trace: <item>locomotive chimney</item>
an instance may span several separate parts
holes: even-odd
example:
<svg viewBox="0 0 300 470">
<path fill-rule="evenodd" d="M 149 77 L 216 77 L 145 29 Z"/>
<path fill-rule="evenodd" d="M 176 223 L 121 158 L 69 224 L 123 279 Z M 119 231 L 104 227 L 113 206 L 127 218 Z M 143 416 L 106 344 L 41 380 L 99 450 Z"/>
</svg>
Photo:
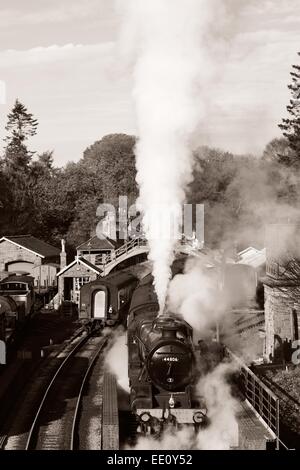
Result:
<svg viewBox="0 0 300 470">
<path fill-rule="evenodd" d="M 162 330 L 162 338 L 165 339 L 176 339 L 176 330 L 172 328 L 164 327 Z"/>
<path fill-rule="evenodd" d="M 61 241 L 61 245 L 60 262 L 60 269 L 63 269 L 66 265 L 66 256 L 65 245 L 65 241 L 63 238 Z"/>
</svg>

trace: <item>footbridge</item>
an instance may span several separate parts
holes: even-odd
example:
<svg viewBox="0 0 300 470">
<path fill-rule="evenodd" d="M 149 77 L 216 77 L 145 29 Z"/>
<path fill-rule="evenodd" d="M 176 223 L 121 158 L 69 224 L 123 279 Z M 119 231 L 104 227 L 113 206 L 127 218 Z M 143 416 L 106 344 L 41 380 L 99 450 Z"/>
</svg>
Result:
<svg viewBox="0 0 300 470">
<path fill-rule="evenodd" d="M 134 239 L 127 241 L 120 247 L 108 255 L 107 255 L 101 268 L 103 269 L 102 276 L 109 274 L 117 265 L 129 259 L 139 255 L 145 254 L 149 252 L 149 247 L 146 240 L 143 238 L 139 237 Z"/>
</svg>

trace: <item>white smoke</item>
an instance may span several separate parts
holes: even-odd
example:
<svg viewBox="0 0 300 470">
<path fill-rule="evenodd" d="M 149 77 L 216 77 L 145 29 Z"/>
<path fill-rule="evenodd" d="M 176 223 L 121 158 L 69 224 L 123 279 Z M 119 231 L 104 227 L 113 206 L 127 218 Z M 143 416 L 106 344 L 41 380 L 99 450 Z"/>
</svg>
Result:
<svg viewBox="0 0 300 470">
<path fill-rule="evenodd" d="M 138 138 L 136 149 L 137 181 L 140 189 L 139 203 L 143 211 L 146 234 L 150 249 L 149 258 L 153 263 L 153 276 L 161 313 L 164 309 L 171 274 L 170 267 L 174 258 L 174 251 L 181 228 L 181 211 L 187 185 L 192 179 L 193 162 L 192 151 L 195 134 L 206 117 L 214 97 L 212 84 L 221 76 L 220 65 L 227 61 L 225 53 L 236 13 L 241 0 L 129 0 L 125 2 L 121 0 L 118 4 L 123 17 L 121 44 L 123 54 L 133 62 L 133 93 L 136 111 Z M 175 279 L 169 290 L 170 304 L 201 332 L 206 331 L 219 316 L 214 287 L 200 272 L 193 272 L 183 281 L 186 291 L 183 295 L 175 290 L 181 283 Z M 153 448 L 189 448 L 191 442 L 189 429 L 184 429 L 177 435 L 173 433 L 164 436 L 160 443 L 152 446 L 151 439 L 143 442 L 145 446 Z M 222 394 L 217 394 L 211 403 L 211 427 L 213 422 L 219 423 L 215 409 L 221 409 Z M 229 436 L 224 434 L 224 442 L 216 429 L 215 446 L 227 449 Z M 193 298 L 185 297 L 190 288 L 189 280 L 198 288 Z M 222 390 L 221 371 L 217 377 L 206 377 L 214 385 L 218 379 Z M 206 442 L 204 438 L 194 445 L 206 447 Z M 203 382 L 200 386 L 206 394 L 207 382 Z M 210 393 L 217 392 L 213 385 Z M 230 15 L 226 7 L 232 8 Z"/>
<path fill-rule="evenodd" d="M 207 428 L 198 433 L 197 440 L 197 446 L 199 449 L 212 450 L 228 450 L 232 447 L 238 447 L 238 424 L 236 414 L 238 406 L 238 401 L 232 395 L 230 386 L 227 380 L 227 375 L 235 370 L 235 366 L 231 363 L 221 363 L 211 372 L 200 380 L 198 387 L 199 393 L 204 397 L 208 411 L 207 415 L 210 423 Z"/>
<path fill-rule="evenodd" d="M 105 366 L 110 372 L 116 376 L 117 382 L 121 388 L 129 393 L 128 364 L 128 349 L 126 343 L 126 334 L 121 326 L 116 330 L 115 330 L 112 338 L 109 342 L 105 356 Z"/>
<path fill-rule="evenodd" d="M 140 190 L 139 202 L 143 210 L 146 234 L 150 248 L 149 259 L 153 261 L 153 276 L 161 313 L 164 306 L 170 274 L 170 266 L 174 257 L 174 249 L 177 241 L 174 235 L 180 232 L 181 216 L 181 209 L 185 196 L 185 188 L 191 180 L 193 163 L 191 148 L 194 134 L 206 115 L 208 95 L 206 91 L 212 80 L 216 78 L 217 66 L 224 50 L 224 36 L 217 41 L 218 32 L 228 28 L 224 6 L 234 1 L 204 0 L 154 0 L 148 1 L 128 0 L 119 3 L 124 19 L 121 39 L 123 52 L 133 57 L 134 98 L 135 102 L 138 134 L 138 140 L 136 148 L 137 170 L 137 180 Z"/>
<path fill-rule="evenodd" d="M 231 395 L 231 388 L 228 382 L 227 375 L 234 371 L 234 366 L 230 363 L 221 363 L 210 373 L 201 379 L 197 387 L 199 392 L 205 400 L 208 411 L 209 424 L 195 433 L 193 426 L 186 426 L 179 430 L 175 430 L 171 427 L 166 429 L 158 440 L 150 436 L 144 437 L 140 437 L 134 447 L 135 450 L 195 450 L 227 450 L 238 447 L 239 443 L 238 432 L 238 422 L 236 417 L 236 413 L 238 408 L 238 401 Z"/>
<path fill-rule="evenodd" d="M 168 310 L 173 313 L 182 315 L 185 320 L 193 327 L 195 335 L 204 338 L 211 335 L 212 332 L 216 331 L 216 326 L 221 320 L 225 321 L 226 307 L 227 303 L 224 294 L 220 289 L 220 268 L 213 268 L 209 269 L 204 266 L 203 262 L 196 258 L 189 258 L 186 263 L 183 274 L 178 274 L 170 281 L 168 291 Z"/>
<path fill-rule="evenodd" d="M 142 436 L 138 438 L 137 443 L 133 446 L 127 446 L 127 449 L 142 450 L 190 450 L 194 448 L 195 442 L 195 435 L 193 430 L 189 427 L 185 427 L 179 430 L 175 431 L 171 427 L 165 430 L 160 439 L 156 439 L 151 436 Z"/>
</svg>

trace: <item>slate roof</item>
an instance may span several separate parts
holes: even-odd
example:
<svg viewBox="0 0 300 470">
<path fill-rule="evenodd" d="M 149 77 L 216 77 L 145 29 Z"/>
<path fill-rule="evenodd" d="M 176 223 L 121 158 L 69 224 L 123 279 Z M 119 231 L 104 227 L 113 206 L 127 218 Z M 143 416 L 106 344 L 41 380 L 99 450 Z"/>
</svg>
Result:
<svg viewBox="0 0 300 470">
<path fill-rule="evenodd" d="M 77 250 L 82 251 L 103 250 L 110 250 L 114 249 L 118 246 L 117 242 L 113 240 L 106 237 L 102 239 L 98 238 L 97 234 L 88 240 L 77 247 Z"/>
<path fill-rule="evenodd" d="M 5 240 L 9 241 L 20 246 L 21 247 L 26 249 L 44 258 L 55 257 L 59 256 L 61 250 L 31 235 L 19 235 L 17 236 L 4 236 L 0 239 L 0 243 Z"/>
</svg>

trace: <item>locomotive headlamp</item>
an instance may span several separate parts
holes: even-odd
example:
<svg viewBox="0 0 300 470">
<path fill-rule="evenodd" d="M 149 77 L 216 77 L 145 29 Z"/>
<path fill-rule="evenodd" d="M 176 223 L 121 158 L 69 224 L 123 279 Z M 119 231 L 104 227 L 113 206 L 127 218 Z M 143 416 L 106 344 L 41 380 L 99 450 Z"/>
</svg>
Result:
<svg viewBox="0 0 300 470">
<path fill-rule="evenodd" d="M 140 419 L 143 423 L 147 423 L 151 418 L 151 415 L 147 412 L 145 412 L 140 415 Z"/>
<path fill-rule="evenodd" d="M 198 424 L 202 422 L 204 418 L 204 414 L 202 412 L 198 411 L 194 413 L 193 420 L 196 424 Z"/>
<path fill-rule="evenodd" d="M 168 403 L 169 403 L 170 408 L 174 408 L 175 404 L 175 403 L 172 393 L 171 396 Z"/>
</svg>

